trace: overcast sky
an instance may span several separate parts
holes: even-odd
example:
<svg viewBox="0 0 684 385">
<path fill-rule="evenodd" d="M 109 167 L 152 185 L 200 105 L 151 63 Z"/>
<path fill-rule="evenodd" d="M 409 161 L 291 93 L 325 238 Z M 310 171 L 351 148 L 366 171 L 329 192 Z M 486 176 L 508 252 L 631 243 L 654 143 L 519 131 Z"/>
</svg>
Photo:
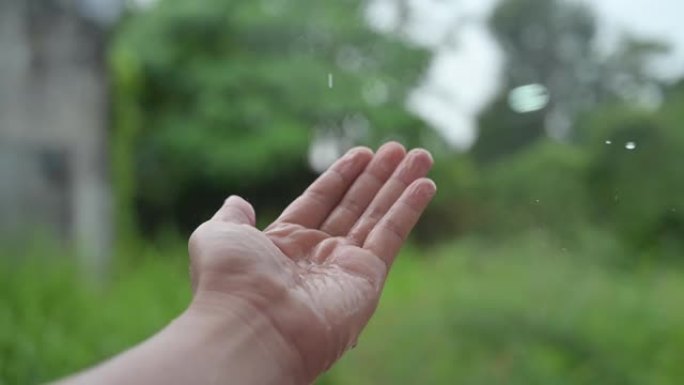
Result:
<svg viewBox="0 0 684 385">
<path fill-rule="evenodd" d="M 448 35 L 458 36 L 458 41 L 449 48 L 440 48 L 422 85 L 408 101 L 409 108 L 422 117 L 443 134 L 451 144 L 459 148 L 468 148 L 476 138 L 475 116 L 496 93 L 502 68 L 505 64 L 497 45 L 483 26 L 497 0 L 409 0 L 415 19 L 409 28 L 412 39 L 418 43 L 430 47 L 440 47 Z M 595 9 L 599 20 L 601 47 L 611 47 L 623 31 L 628 31 L 638 36 L 655 38 L 669 43 L 674 51 L 653 68 L 656 74 L 666 79 L 672 79 L 684 75 L 684 0 L 574 0 L 584 2 Z M 369 12 L 370 20 L 381 30 L 390 30 L 394 22 L 393 0 L 376 0 Z M 450 27 L 456 24 L 462 25 L 457 34 L 451 34 Z M 455 23 L 460 20 L 467 23 Z"/>
</svg>

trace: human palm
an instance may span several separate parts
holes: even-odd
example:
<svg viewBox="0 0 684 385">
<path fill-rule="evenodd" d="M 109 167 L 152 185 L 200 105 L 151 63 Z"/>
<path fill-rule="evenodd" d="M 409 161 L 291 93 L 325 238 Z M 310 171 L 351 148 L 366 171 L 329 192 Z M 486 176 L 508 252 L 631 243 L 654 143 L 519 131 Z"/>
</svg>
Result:
<svg viewBox="0 0 684 385">
<path fill-rule="evenodd" d="M 229 306 L 237 301 L 267 318 L 282 338 L 296 350 L 307 377 L 314 377 L 334 362 L 353 344 L 375 310 L 389 267 L 405 239 L 435 192 L 434 182 L 424 178 L 432 165 L 430 154 L 423 150 L 414 150 L 408 153 L 398 143 L 389 143 L 379 149 L 376 155 L 366 148 L 353 149 L 333 165 L 284 211 L 280 217 L 262 232 L 254 227 L 255 215 L 251 205 L 239 197 L 231 196 L 212 219 L 200 226 L 190 239 L 191 268 L 196 301 Z"/>
</svg>

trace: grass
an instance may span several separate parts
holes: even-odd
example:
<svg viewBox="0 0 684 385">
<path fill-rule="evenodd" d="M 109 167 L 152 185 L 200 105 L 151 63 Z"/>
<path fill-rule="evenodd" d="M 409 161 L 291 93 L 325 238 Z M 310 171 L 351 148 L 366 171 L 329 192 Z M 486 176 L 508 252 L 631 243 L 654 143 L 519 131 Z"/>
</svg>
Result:
<svg viewBox="0 0 684 385">
<path fill-rule="evenodd" d="M 684 291 L 684 275 L 682 271 L 659 267 L 646 270 L 626 270 L 587 260 L 588 250 L 565 250 L 541 239 L 527 239 L 519 244 L 492 247 L 480 242 L 463 243 L 447 246 L 431 253 L 428 261 L 403 258 L 393 273 L 379 310 L 361 339 L 359 346 L 334 369 L 327 380 L 331 384 L 448 384 L 676 384 L 684 375 L 684 369 L 680 363 L 684 353 L 684 309 L 681 305 L 681 296 Z"/>
<path fill-rule="evenodd" d="M 163 257 L 151 249 L 136 265 L 115 276 L 105 285 L 83 279 L 81 274 L 68 262 L 47 261 L 43 258 L 29 257 L 28 261 L 17 263 L 2 261 L 0 268 L 0 368 L 0 384 L 29 384 L 52 380 L 98 362 L 148 337 L 163 326 L 182 310 L 190 298 L 190 289 L 186 277 L 187 267 L 176 257 Z"/>
<path fill-rule="evenodd" d="M 398 384 L 676 384 L 684 375 L 684 309 L 680 304 L 684 286 L 684 271 L 672 266 L 626 267 L 610 262 L 620 258 L 608 237 L 600 235 L 578 246 L 560 245 L 539 234 L 498 244 L 470 239 L 427 250 L 408 247 L 397 262 L 377 314 L 355 348 L 319 383 L 331 385 Z M 152 334 L 179 313 L 190 299 L 184 246 L 145 250 L 138 261 L 120 269 L 107 285 L 84 281 L 69 264 L 32 258 L 23 262 L 1 261 L 0 273 L 0 384 L 38 383 L 62 376 L 101 360 Z"/>
</svg>

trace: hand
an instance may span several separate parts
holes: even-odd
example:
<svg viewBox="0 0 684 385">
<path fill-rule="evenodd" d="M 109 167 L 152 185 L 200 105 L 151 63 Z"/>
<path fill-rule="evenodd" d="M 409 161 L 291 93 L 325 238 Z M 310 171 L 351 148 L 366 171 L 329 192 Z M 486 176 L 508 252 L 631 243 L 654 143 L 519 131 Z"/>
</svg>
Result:
<svg viewBox="0 0 684 385">
<path fill-rule="evenodd" d="M 311 381 L 325 370 L 353 345 L 375 309 L 389 268 L 403 243 L 436 191 L 434 183 L 425 177 L 432 165 L 432 157 L 425 150 L 414 150 L 408 153 L 398 143 L 387 143 L 375 155 L 368 148 L 357 148 L 350 151 L 327 170 L 269 226 L 263 232 L 255 228 L 255 214 L 251 205 L 239 197 L 231 196 L 212 219 L 201 225 L 192 235 L 190 241 L 191 273 L 195 294 L 191 308 L 217 313 L 239 313 L 245 308 L 267 320 L 285 345 L 291 346 L 294 352 L 291 365 L 302 382 Z"/>
</svg>

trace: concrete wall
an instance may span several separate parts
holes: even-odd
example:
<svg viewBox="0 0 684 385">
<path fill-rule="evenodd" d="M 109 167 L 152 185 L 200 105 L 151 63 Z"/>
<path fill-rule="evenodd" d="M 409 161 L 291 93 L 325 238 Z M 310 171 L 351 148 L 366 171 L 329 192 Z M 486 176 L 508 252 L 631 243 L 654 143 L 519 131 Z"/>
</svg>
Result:
<svg viewBox="0 0 684 385">
<path fill-rule="evenodd" d="M 112 230 L 111 197 L 107 148 L 108 104 L 108 89 L 103 57 L 103 33 L 95 24 L 81 17 L 75 8 L 44 0 L 0 0 L 0 238 L 20 243 L 31 237 L 35 230 L 43 231 L 60 238 L 65 245 L 75 245 L 87 264 L 98 269 L 104 268 L 111 249 Z M 42 9 L 35 5 L 52 4 Z"/>
</svg>

